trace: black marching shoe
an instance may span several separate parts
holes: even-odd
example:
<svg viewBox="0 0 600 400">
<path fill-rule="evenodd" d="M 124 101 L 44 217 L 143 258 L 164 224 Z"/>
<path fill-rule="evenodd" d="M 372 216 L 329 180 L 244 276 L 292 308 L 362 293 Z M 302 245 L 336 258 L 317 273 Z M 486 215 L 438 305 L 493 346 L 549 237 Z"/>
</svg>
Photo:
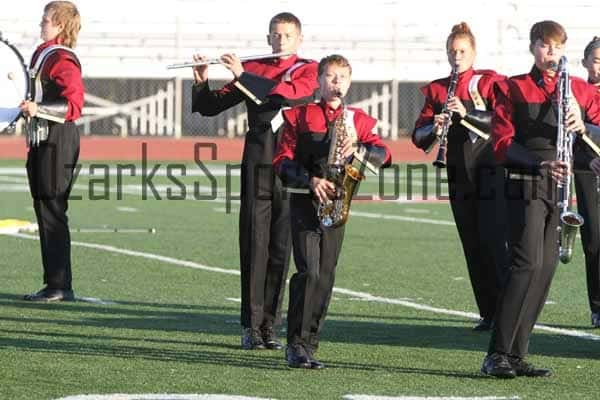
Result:
<svg viewBox="0 0 600 400">
<path fill-rule="evenodd" d="M 533 366 L 533 364 L 527 362 L 523 359 L 519 357 L 513 356 L 508 356 L 508 360 L 515 371 L 517 376 L 534 377 L 549 377 L 553 375 L 552 371 L 549 369 L 541 368 L 537 368 Z"/>
<path fill-rule="evenodd" d="M 306 352 L 310 363 L 310 368 L 313 369 L 323 369 L 325 368 L 325 364 L 317 360 L 314 356 L 314 351 L 309 348 L 306 348 Z"/>
<path fill-rule="evenodd" d="M 294 344 L 286 346 L 286 358 L 289 368 L 298 368 L 311 369 L 311 363 L 305 350 L 303 346 L 299 344 Z"/>
<path fill-rule="evenodd" d="M 481 368 L 481 372 L 486 375 L 493 376 L 499 378 L 506 379 L 510 379 L 514 378 L 518 375 L 515 370 L 509 361 L 507 355 L 499 353 L 494 352 L 496 353 L 489 354 L 485 357 Z"/>
<path fill-rule="evenodd" d="M 492 319 L 487 319 L 483 318 L 478 321 L 478 323 L 471 329 L 474 331 L 488 331 L 492 329 L 494 324 Z"/>
<path fill-rule="evenodd" d="M 29 294 L 24 296 L 23 299 L 27 301 L 38 302 L 49 302 L 70 301 L 74 301 L 75 299 L 73 290 L 67 289 L 54 289 L 46 287 L 35 293 Z"/>
<path fill-rule="evenodd" d="M 600 312 L 593 312 L 591 315 L 591 323 L 593 328 L 600 328 Z"/>
<path fill-rule="evenodd" d="M 248 328 L 244 328 L 241 340 L 241 345 L 242 349 L 249 350 L 262 350 L 266 349 L 266 348 L 261 335 L 260 330 L 256 329 Z"/>
<path fill-rule="evenodd" d="M 274 331 L 273 327 L 266 327 L 261 329 L 261 334 L 264 345 L 267 349 L 274 350 L 281 350 L 283 347 L 281 342 Z"/>
</svg>

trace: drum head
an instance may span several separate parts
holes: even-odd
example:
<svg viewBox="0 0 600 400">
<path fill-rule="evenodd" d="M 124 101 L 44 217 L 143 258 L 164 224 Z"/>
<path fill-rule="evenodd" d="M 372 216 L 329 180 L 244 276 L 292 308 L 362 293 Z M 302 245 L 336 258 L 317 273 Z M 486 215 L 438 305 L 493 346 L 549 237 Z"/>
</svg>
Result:
<svg viewBox="0 0 600 400">
<path fill-rule="evenodd" d="M 29 83 L 27 71 L 23 62 L 23 58 L 15 48 L 4 41 L 0 39 L 0 131 L 4 130 L 11 124 L 17 120 L 20 114 L 19 104 L 27 97 Z"/>
</svg>

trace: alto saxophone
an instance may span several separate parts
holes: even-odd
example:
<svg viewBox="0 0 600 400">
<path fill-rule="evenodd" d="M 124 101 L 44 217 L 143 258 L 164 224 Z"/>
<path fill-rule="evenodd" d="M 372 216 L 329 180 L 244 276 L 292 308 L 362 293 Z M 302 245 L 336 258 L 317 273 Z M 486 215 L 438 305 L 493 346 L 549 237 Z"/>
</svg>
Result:
<svg viewBox="0 0 600 400">
<path fill-rule="evenodd" d="M 557 99 L 557 154 L 556 159 L 572 165 L 573 151 L 573 146 L 575 138 L 575 133 L 567 131 L 566 124 L 566 117 L 570 107 L 571 97 L 571 89 L 569 75 L 567 68 L 567 60 L 564 55 L 560 60 L 558 66 Z M 558 200 L 557 204 L 560 210 L 560 221 L 558 229 L 560 234 L 559 239 L 559 258 L 561 262 L 565 264 L 570 262 L 573 252 L 573 247 L 578 228 L 582 226 L 584 222 L 583 217 L 570 209 L 571 198 L 570 194 L 571 176 L 569 175 L 564 182 L 557 183 L 558 196 Z"/>
<path fill-rule="evenodd" d="M 348 130 L 346 124 L 346 106 L 343 105 L 342 115 L 334 121 L 333 137 L 331 139 L 331 146 L 326 175 L 326 179 L 333 183 L 335 187 L 335 193 L 333 198 L 325 202 L 320 202 L 318 208 L 317 212 L 319 220 L 322 226 L 334 228 L 344 225 L 348 219 L 352 197 L 356 192 L 359 182 L 364 179 L 363 173 L 357 168 L 350 163 L 348 163 L 342 153 L 342 145 L 346 137 L 348 137 Z"/>
</svg>

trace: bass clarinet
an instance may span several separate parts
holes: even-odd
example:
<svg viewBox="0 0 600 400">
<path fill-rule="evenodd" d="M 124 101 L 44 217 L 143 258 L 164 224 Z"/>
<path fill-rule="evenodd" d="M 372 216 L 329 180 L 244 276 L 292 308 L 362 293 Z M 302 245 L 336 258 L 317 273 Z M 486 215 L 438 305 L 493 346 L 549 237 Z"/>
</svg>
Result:
<svg viewBox="0 0 600 400">
<path fill-rule="evenodd" d="M 557 101 L 557 143 L 556 141 L 557 152 L 556 159 L 572 165 L 573 151 L 573 146 L 575 138 L 575 133 L 567 131 L 566 124 L 566 117 L 569 111 L 571 100 L 571 88 L 569 74 L 567 68 L 567 60 L 565 56 L 562 56 L 558 64 Z M 557 182 L 557 205 L 560 210 L 560 220 L 558 229 L 560 234 L 559 239 L 559 258 L 561 262 L 565 264 L 570 262 L 573 254 L 573 247 L 578 228 L 582 226 L 584 222 L 583 217 L 570 209 L 571 199 L 570 195 L 571 175 L 569 174 L 564 181 Z"/>
</svg>

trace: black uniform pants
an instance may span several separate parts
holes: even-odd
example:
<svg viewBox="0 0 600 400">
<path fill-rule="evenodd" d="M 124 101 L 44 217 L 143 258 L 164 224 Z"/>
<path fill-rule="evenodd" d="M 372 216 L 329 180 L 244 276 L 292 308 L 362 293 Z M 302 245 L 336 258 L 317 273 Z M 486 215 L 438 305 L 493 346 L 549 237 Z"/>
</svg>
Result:
<svg viewBox="0 0 600 400">
<path fill-rule="evenodd" d="M 44 282 L 49 288 L 66 289 L 72 289 L 70 237 L 67 214 L 68 200 L 73 180 L 73 170 L 79 155 L 79 133 L 74 123 L 68 122 L 64 124 L 51 124 L 48 140 L 35 147 L 29 148 L 27 163 L 28 178 L 38 225 L 44 274 Z"/>
<path fill-rule="evenodd" d="M 575 174 L 575 184 L 577 200 L 577 210 L 584 219 L 584 224 L 580 229 L 584 255 L 585 259 L 588 297 L 591 311 L 595 313 L 600 312 L 600 206 L 600 179 L 591 172 L 581 172 Z"/>
<path fill-rule="evenodd" d="M 495 327 L 492 333 L 488 353 L 500 352 L 522 357 L 527 355 L 530 335 L 545 303 L 558 262 L 558 244 L 559 234 L 557 230 L 559 219 L 559 210 L 556 205 L 555 184 L 545 177 L 537 180 L 525 180 L 507 179 L 507 201 L 509 213 L 509 244 L 511 252 L 510 275 L 499 304 Z"/>
<path fill-rule="evenodd" d="M 294 259 L 297 271 L 290 280 L 290 295 L 287 319 L 288 323 L 287 336 L 288 344 L 302 344 L 310 347 L 314 352 L 318 347 L 320 334 L 331 298 L 335 275 L 335 271 L 343 240 L 345 226 L 334 228 L 321 228 L 317 216 L 317 203 L 310 195 L 294 194 L 291 198 L 291 226 L 292 230 Z"/>
<path fill-rule="evenodd" d="M 241 203 L 239 225 L 240 264 L 241 272 L 241 326 L 256 329 L 275 326 L 280 323 L 281 305 L 283 298 L 291 250 L 291 239 L 289 219 L 289 203 L 279 177 L 273 172 L 272 161 L 277 138 L 270 129 L 265 132 L 247 132 L 241 171 Z"/>
<path fill-rule="evenodd" d="M 448 166 L 448 174 L 450 203 L 463 250 L 476 303 L 481 317 L 490 320 L 494 318 L 500 291 L 506 280 L 508 268 L 506 205 L 503 192 L 504 182 L 504 173 L 502 167 L 483 167 L 472 171 L 473 177 L 466 177 L 459 171 L 457 177 L 453 176 L 452 166 Z"/>
</svg>

